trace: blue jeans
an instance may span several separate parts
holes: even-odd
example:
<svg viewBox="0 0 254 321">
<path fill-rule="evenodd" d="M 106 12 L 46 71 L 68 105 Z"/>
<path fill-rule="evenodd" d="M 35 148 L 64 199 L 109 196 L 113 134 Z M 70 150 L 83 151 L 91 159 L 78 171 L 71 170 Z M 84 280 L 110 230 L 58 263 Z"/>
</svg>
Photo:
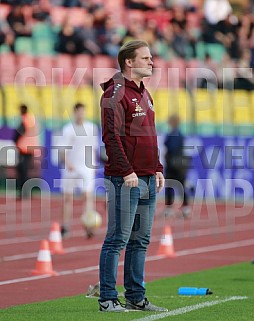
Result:
<svg viewBox="0 0 254 321">
<path fill-rule="evenodd" d="M 145 289 L 143 285 L 144 275 L 144 267 L 147 248 L 150 242 L 150 238 L 156 203 L 156 181 L 155 176 L 145 176 L 139 177 L 139 186 L 130 188 L 125 186 L 123 178 L 114 176 L 105 176 L 105 183 L 108 199 L 108 226 L 107 233 L 102 248 L 100 258 L 100 297 L 99 301 L 103 301 L 116 299 L 118 294 L 115 287 L 116 286 L 117 274 L 120 252 L 126 247 L 124 263 L 124 277 L 125 297 L 133 303 L 137 303 L 144 299 L 145 295 Z"/>
</svg>

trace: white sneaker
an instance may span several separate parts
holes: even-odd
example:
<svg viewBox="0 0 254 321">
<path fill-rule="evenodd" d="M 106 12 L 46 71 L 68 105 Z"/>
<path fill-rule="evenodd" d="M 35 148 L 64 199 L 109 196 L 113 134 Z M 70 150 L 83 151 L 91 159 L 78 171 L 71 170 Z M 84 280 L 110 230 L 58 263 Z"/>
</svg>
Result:
<svg viewBox="0 0 254 321">
<path fill-rule="evenodd" d="M 188 218 L 189 217 L 191 213 L 191 209 L 190 206 L 184 206 L 182 209 L 182 214 L 184 219 Z"/>
<path fill-rule="evenodd" d="M 140 302 L 136 304 L 133 303 L 128 300 L 126 300 L 126 309 L 130 310 L 147 311 L 163 312 L 167 312 L 168 310 L 168 309 L 154 305 L 147 300 L 147 297 Z"/>
<path fill-rule="evenodd" d="M 103 302 L 99 302 L 99 311 L 104 312 L 130 312 L 120 303 L 121 302 L 117 299 L 113 300 L 108 300 Z"/>
<path fill-rule="evenodd" d="M 163 213 L 166 219 L 168 217 L 173 217 L 176 213 L 176 211 L 171 207 L 167 207 L 164 211 Z"/>
</svg>

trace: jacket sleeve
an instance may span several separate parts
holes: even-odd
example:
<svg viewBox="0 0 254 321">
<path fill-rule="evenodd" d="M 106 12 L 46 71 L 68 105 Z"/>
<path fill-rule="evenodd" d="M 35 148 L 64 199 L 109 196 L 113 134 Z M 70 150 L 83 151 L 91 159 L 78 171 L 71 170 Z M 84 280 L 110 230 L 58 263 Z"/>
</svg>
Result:
<svg viewBox="0 0 254 321">
<path fill-rule="evenodd" d="M 157 165 L 156 172 L 162 172 L 163 174 L 163 166 L 160 161 L 159 152 L 159 148 L 158 150 L 158 156 Z M 153 100 L 149 92 L 148 92 L 150 100 L 151 100 L 152 104 L 154 104 Z M 158 146 L 158 141 L 157 144 Z"/>
<path fill-rule="evenodd" d="M 158 160 L 157 165 L 156 172 L 162 172 L 163 174 L 163 166 L 160 161 L 159 156 L 159 152 L 158 154 Z"/>
<path fill-rule="evenodd" d="M 102 124 L 102 139 L 105 145 L 106 153 L 108 157 L 108 161 L 111 168 L 118 172 L 120 176 L 126 176 L 134 172 L 132 167 L 126 155 L 122 142 L 121 137 L 125 135 L 125 111 L 122 103 L 118 101 L 116 97 L 106 98 L 104 93 L 101 100 L 101 108 L 102 116 L 101 114 Z"/>
</svg>

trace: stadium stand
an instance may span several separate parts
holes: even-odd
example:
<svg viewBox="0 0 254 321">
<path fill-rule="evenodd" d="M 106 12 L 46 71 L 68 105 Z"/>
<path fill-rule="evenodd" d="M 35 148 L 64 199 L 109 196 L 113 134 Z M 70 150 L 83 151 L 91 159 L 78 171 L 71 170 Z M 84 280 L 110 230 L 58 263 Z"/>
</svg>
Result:
<svg viewBox="0 0 254 321">
<path fill-rule="evenodd" d="M 232 65 L 237 67 L 240 62 L 242 49 L 250 50 L 250 61 L 246 63 L 250 65 L 254 55 L 252 40 L 253 27 L 251 23 L 253 15 L 251 11 L 246 9 L 246 5 L 239 16 L 232 15 L 229 21 L 225 21 L 219 26 L 223 41 L 217 39 L 213 42 L 205 37 L 207 23 L 204 18 L 203 7 L 199 1 L 188 1 L 189 5 L 183 8 L 176 5 L 170 6 L 169 3 L 177 3 L 177 1 L 159 1 L 157 6 L 149 9 L 147 5 L 141 6 L 143 10 L 135 8 L 131 2 L 122 0 L 114 1 L 73 1 L 71 6 L 66 6 L 67 2 L 39 0 L 36 5 L 27 5 L 21 6 L 26 23 L 31 29 L 31 35 L 20 35 L 15 38 L 14 46 L 10 45 L 3 35 L 0 45 L 0 79 L 2 86 L 14 84 L 16 73 L 24 67 L 34 67 L 34 70 L 24 71 L 18 79 L 32 85 L 37 81 L 32 76 L 38 77 L 37 84 L 49 86 L 53 83 L 67 85 L 72 81 L 74 85 L 83 86 L 98 85 L 112 74 L 117 67 L 116 58 L 104 50 L 105 41 L 121 40 L 113 44 L 118 48 L 123 42 L 136 36 L 147 40 L 152 50 L 155 72 L 159 79 L 153 78 L 150 83 L 161 90 L 161 97 L 169 99 L 164 89 L 192 88 L 195 76 L 193 72 L 188 73 L 189 79 L 186 79 L 186 68 L 195 68 L 203 66 L 205 59 L 209 56 L 219 70 L 223 65 L 225 53 L 231 54 L 231 49 L 227 45 L 227 28 L 236 30 L 237 41 L 235 45 L 239 47 L 233 54 L 239 53 L 239 57 L 232 59 Z M 57 46 L 58 38 L 63 26 L 67 24 L 66 31 L 68 36 L 68 25 L 72 26 L 77 41 L 82 43 L 81 37 L 85 15 L 93 15 L 93 26 L 100 52 L 85 51 L 85 46 L 73 50 L 73 43 L 67 39 L 66 47 L 72 54 L 61 52 Z M 13 7 L 7 1 L 0 3 L 0 35 L 5 33 L 4 24 Z M 199 113 L 197 118 L 199 122 L 211 120 L 218 122 L 220 118 L 205 113 Z M 237 111 L 234 121 L 246 123 L 248 121 L 248 117 Z M 45 97 L 49 97 L 49 89 L 45 88 L 46 93 L 40 94 L 41 105 L 45 104 Z M 106 21 L 110 17 L 114 20 L 112 26 L 107 30 Z M 167 116 L 164 111 L 160 111 L 159 118 L 163 120 Z M 186 105 L 182 93 L 179 100 Z M 158 100 L 163 105 L 162 99 L 156 94 Z M 132 34 L 133 25 L 138 29 Z M 98 72 L 98 68 L 104 68 L 103 72 Z M 248 89 L 253 90 L 251 81 Z M 215 103 L 220 106 L 220 99 Z M 238 2 L 239 7 L 242 2 Z"/>
</svg>

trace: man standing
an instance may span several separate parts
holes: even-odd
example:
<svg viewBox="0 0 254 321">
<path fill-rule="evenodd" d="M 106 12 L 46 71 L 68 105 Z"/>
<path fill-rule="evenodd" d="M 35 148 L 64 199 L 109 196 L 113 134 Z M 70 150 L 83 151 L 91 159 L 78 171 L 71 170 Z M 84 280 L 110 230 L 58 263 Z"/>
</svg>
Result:
<svg viewBox="0 0 254 321">
<path fill-rule="evenodd" d="M 182 206 L 181 211 L 184 218 L 186 218 L 191 214 L 191 209 L 189 205 L 188 198 L 186 191 L 185 184 L 186 176 L 191 159 L 184 154 L 184 139 L 185 139 L 180 130 L 180 119 L 178 115 L 174 114 L 169 117 L 168 123 L 170 128 L 170 132 L 166 136 L 164 143 L 166 150 L 165 159 L 166 163 L 165 178 L 172 181 L 173 186 L 165 188 L 165 200 L 166 205 L 165 216 L 170 216 L 176 213 L 173 206 L 175 199 L 175 195 L 177 191 L 182 200 Z"/>
<path fill-rule="evenodd" d="M 102 312 L 124 312 L 130 310 L 157 311 L 168 311 L 150 303 L 145 296 L 144 279 L 144 267 L 147 248 L 149 244 L 156 203 L 156 191 L 159 192 L 164 186 L 163 168 L 159 160 L 156 132 L 155 128 L 153 100 L 143 84 L 143 78 L 152 76 L 153 61 L 147 42 L 135 40 L 127 43 L 121 47 L 118 56 L 118 60 L 121 70 L 102 86 L 104 93 L 101 100 L 102 118 L 102 137 L 105 144 L 108 160 L 105 166 L 105 182 L 108 199 L 108 230 L 102 248 L 100 258 L 100 290 L 99 307 Z M 124 267 L 124 281 L 126 305 L 122 306 L 117 297 L 116 284 L 118 264 L 120 253 L 126 247 Z"/>
<path fill-rule="evenodd" d="M 84 212 L 93 209 L 93 197 L 95 181 L 95 168 L 96 151 L 98 147 L 98 136 L 97 127 L 92 123 L 86 120 L 85 119 L 85 106 L 80 103 L 74 104 L 73 113 L 73 121 L 65 125 L 63 129 L 63 134 L 60 145 L 65 147 L 61 154 L 62 166 L 63 166 L 62 173 L 63 206 L 63 223 L 61 229 L 62 236 L 66 236 L 70 228 L 73 211 L 73 194 L 77 189 L 84 195 Z M 94 235 L 91 230 L 87 230 L 87 234 L 88 238 Z"/>
<path fill-rule="evenodd" d="M 28 112 L 28 108 L 25 104 L 21 104 L 20 109 L 21 121 L 19 127 L 15 131 L 14 137 L 13 139 L 19 152 L 19 156 L 17 168 L 17 189 L 20 194 L 20 198 L 28 198 L 31 187 L 28 186 L 28 184 L 24 184 L 28 181 L 29 175 L 29 170 L 31 169 L 33 156 L 38 153 L 39 144 L 38 133 L 38 129 L 36 121 L 34 115 Z"/>
</svg>

